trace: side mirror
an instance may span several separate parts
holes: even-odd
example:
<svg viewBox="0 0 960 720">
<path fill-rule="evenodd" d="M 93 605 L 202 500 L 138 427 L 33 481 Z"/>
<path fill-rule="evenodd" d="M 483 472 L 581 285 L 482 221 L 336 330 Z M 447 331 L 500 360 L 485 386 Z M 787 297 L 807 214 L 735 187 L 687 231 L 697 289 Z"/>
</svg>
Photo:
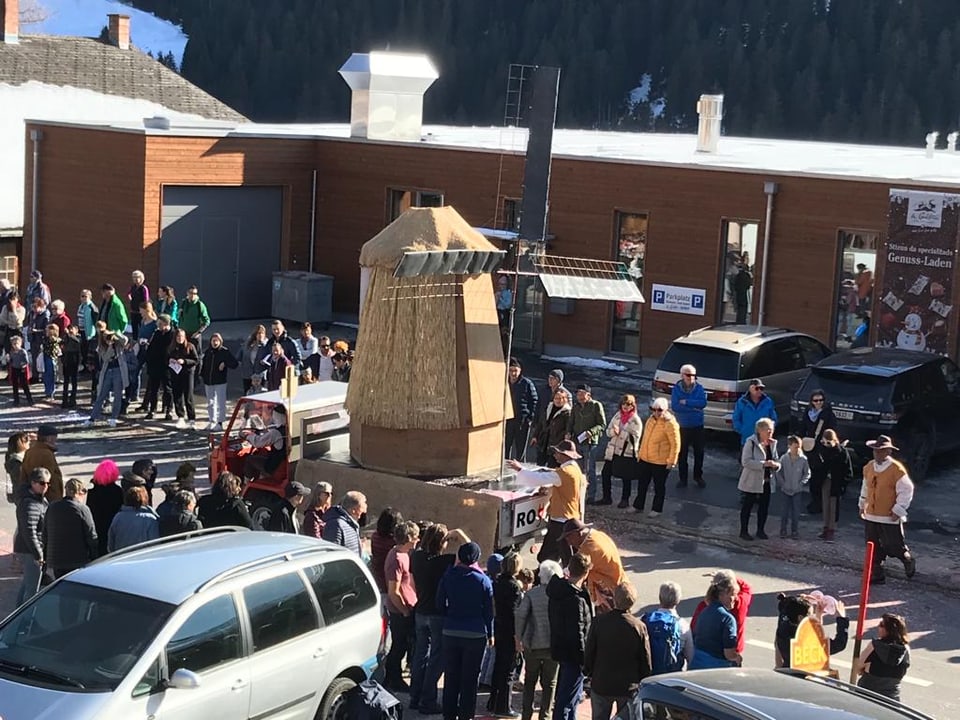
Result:
<svg viewBox="0 0 960 720">
<path fill-rule="evenodd" d="M 188 690 L 197 688 L 202 684 L 199 675 L 189 670 L 181 668 L 175 671 L 166 684 L 168 688 Z"/>
</svg>

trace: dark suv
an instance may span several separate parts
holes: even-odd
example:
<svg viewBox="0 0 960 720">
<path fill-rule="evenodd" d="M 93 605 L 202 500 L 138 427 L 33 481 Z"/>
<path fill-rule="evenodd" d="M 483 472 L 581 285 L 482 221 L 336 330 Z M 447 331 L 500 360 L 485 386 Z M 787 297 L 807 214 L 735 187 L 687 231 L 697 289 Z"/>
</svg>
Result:
<svg viewBox="0 0 960 720">
<path fill-rule="evenodd" d="M 840 681 L 793 671 L 784 671 L 726 668 L 655 676 L 644 679 L 639 690 L 643 711 L 642 720 L 933 720 L 928 716 L 899 703 Z"/>
<path fill-rule="evenodd" d="M 823 390 L 838 420 L 838 434 L 842 440 L 849 440 L 853 448 L 867 458 L 864 442 L 881 434 L 890 435 L 906 460 L 912 479 L 922 479 L 927 473 L 931 459 L 936 454 L 960 446 L 960 369 L 949 358 L 920 352 L 885 348 L 859 348 L 835 354 L 818 363 L 796 393 L 791 408 L 793 419 L 799 419 L 808 408 L 810 394 L 817 389 Z"/>
</svg>

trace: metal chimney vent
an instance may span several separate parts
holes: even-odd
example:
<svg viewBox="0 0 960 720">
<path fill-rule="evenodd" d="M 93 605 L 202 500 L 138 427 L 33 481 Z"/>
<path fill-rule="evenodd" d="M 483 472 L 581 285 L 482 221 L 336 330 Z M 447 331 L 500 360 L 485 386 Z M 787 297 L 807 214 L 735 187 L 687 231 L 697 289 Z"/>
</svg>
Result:
<svg viewBox="0 0 960 720">
<path fill-rule="evenodd" d="M 420 141 L 422 130 L 423 98 L 426 91 L 438 77 L 438 72 L 426 55 L 386 52 L 354 53 L 338 71 L 352 90 L 351 113 L 351 136 L 370 139 Z"/>
<path fill-rule="evenodd" d="M 713 153 L 717 151 L 721 130 L 724 95 L 701 95 L 697 105 L 697 110 L 699 117 L 697 152 Z"/>
</svg>

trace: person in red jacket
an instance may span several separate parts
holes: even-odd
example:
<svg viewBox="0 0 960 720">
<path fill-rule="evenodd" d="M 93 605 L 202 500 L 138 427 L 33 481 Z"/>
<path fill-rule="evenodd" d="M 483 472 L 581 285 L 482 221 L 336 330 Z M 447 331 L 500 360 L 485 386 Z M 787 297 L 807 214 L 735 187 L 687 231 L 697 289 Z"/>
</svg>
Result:
<svg viewBox="0 0 960 720">
<path fill-rule="evenodd" d="M 744 578 L 737 577 L 732 570 L 720 570 L 714 576 L 712 582 L 716 583 L 726 578 L 735 581 L 739 586 L 739 593 L 731 610 L 737 622 L 737 641 L 736 648 L 737 652 L 742 654 L 745 646 L 745 630 L 746 622 L 753 596 L 751 587 Z M 708 605 L 707 600 L 701 600 L 694 612 L 690 623 L 691 629 L 695 628 L 697 620 L 700 614 Z"/>
</svg>

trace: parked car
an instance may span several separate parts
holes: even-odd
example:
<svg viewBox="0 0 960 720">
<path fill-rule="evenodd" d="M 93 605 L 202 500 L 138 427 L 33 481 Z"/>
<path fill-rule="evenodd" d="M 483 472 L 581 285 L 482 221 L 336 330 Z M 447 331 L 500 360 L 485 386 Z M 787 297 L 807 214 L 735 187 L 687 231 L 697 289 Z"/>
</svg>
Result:
<svg viewBox="0 0 960 720">
<path fill-rule="evenodd" d="M 726 668 L 652 676 L 642 681 L 639 691 L 643 709 L 642 720 L 674 720 L 692 718 L 699 720 L 832 720 L 933 720 L 928 716 L 902 704 L 838 680 L 789 670 L 767 670 L 736 668 Z"/>
<path fill-rule="evenodd" d="M 790 403 L 797 388 L 807 376 L 810 367 L 829 355 L 831 349 L 813 337 L 784 328 L 741 325 L 720 325 L 696 330 L 674 340 L 660 362 L 654 376 L 652 396 L 669 398 L 673 387 L 680 378 L 680 367 L 687 363 L 696 367 L 699 381 L 705 388 L 708 402 L 705 412 L 705 426 L 711 430 L 732 431 L 732 414 L 737 400 L 747 391 L 750 379 L 761 378 L 766 386 L 766 391 L 773 399 L 781 422 L 788 420 Z"/>
<path fill-rule="evenodd" d="M 898 455 L 905 459 L 912 478 L 918 480 L 927 474 L 932 456 L 960 446 L 960 368 L 949 358 L 927 353 L 889 348 L 858 348 L 835 354 L 818 363 L 795 395 L 791 408 L 792 416 L 798 418 L 808 409 L 810 395 L 815 388 L 823 390 L 838 421 L 838 434 L 865 458 L 870 455 L 864 445 L 865 441 L 883 434 L 890 435 L 901 451 Z"/>
<path fill-rule="evenodd" d="M 4 720 L 42 720 L 50 718 L 121 720 L 140 718 L 187 720 L 252 717 L 315 720 L 346 720 L 344 693 L 373 673 L 385 638 L 379 599 L 372 576 L 358 556 L 337 545 L 298 535 L 220 528 L 164 538 L 117 551 L 56 581 L 0 623 L 0 701 Z"/>
</svg>

